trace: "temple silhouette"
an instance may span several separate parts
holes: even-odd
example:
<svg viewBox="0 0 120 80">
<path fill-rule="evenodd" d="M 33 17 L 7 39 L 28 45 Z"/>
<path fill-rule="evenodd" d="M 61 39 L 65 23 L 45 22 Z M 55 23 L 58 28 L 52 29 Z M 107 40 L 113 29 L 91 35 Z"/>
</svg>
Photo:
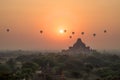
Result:
<svg viewBox="0 0 120 80">
<path fill-rule="evenodd" d="M 91 49 L 88 45 L 87 47 L 86 44 L 80 39 L 82 38 L 78 38 L 76 42 L 74 42 L 76 43 L 72 45 L 74 46 L 70 46 L 69 49 L 65 50 L 62 50 L 62 53 L 77 53 L 75 54 L 84 53 L 90 53 L 96 50 Z"/>
</svg>

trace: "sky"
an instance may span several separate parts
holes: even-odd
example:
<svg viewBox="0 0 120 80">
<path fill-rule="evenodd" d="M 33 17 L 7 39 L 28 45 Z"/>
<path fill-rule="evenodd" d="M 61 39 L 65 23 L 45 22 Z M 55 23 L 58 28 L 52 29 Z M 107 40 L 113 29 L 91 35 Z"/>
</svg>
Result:
<svg viewBox="0 0 120 80">
<path fill-rule="evenodd" d="M 82 38 L 83 42 L 88 46 L 89 46 L 94 49 L 103 50 L 120 50 L 120 0 L 0 0 L 0 50 L 16 50 L 20 49 L 27 50 L 58 50 L 67 49 L 68 47 L 73 45 L 77 39 L 78 38 Z M 70 37 L 72 31 L 74 31 L 75 35 L 70 40 L 69 35 Z M 62 29 L 67 31 L 66 33 L 62 33 L 58 32 Z M 92 33 L 96 33 L 96 37 L 93 37 Z M 10 32 L 6 32 L 6 29 L 10 29 Z M 40 30 L 43 30 L 43 34 L 40 34 Z M 81 36 L 81 32 L 85 32 L 85 34 Z M 107 29 L 107 33 L 102 32 Z"/>
</svg>

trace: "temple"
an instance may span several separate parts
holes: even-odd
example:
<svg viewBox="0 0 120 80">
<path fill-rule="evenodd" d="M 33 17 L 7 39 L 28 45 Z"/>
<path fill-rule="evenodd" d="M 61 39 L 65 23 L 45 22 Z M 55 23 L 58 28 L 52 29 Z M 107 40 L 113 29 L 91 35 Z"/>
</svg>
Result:
<svg viewBox="0 0 120 80">
<path fill-rule="evenodd" d="M 63 53 L 78 53 L 76 54 L 83 53 L 90 53 L 94 51 L 95 50 L 93 50 L 88 46 L 84 45 L 86 44 L 82 42 L 81 38 L 78 38 L 75 44 L 71 47 L 70 46 L 68 50 L 62 50 Z"/>
</svg>

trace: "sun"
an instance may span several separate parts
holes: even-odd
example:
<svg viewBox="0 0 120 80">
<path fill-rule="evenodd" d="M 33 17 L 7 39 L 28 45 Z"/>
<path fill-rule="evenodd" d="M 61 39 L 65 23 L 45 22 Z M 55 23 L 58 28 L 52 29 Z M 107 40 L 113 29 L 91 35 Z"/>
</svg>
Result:
<svg viewBox="0 0 120 80">
<path fill-rule="evenodd" d="M 60 28 L 59 33 L 63 34 L 65 32 L 63 31 L 65 30 L 61 29 Z"/>
</svg>

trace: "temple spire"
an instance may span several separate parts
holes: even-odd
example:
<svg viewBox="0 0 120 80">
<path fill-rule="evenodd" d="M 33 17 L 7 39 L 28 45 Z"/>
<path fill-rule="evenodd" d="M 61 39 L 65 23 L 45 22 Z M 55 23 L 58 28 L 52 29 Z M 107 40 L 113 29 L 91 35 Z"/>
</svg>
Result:
<svg viewBox="0 0 120 80">
<path fill-rule="evenodd" d="M 87 46 L 86 45 L 82 40 L 81 38 L 76 39 L 78 40 L 73 44 L 74 45 L 68 48 L 70 49 L 66 50 L 61 51 L 63 52 L 72 53 L 89 53 L 93 50 L 89 49 L 91 48 Z"/>
</svg>

